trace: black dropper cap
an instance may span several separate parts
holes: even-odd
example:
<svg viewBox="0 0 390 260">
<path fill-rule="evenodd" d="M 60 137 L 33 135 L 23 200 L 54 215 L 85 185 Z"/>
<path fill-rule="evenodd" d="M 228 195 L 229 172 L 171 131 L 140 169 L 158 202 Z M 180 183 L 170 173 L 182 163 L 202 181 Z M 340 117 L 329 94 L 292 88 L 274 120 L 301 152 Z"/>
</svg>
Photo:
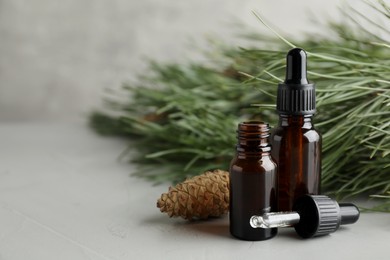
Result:
<svg viewBox="0 0 390 260">
<path fill-rule="evenodd" d="M 295 230 L 301 237 L 306 238 L 325 235 L 335 232 L 339 227 L 340 225 L 351 224 L 355 223 L 359 219 L 360 213 L 358 208 L 354 204 L 348 203 L 341 203 L 339 204 L 335 201 L 324 195 L 306 195 L 296 200 L 293 207 L 293 211 L 297 211 L 300 217 L 299 223 L 294 226 Z"/>
<path fill-rule="evenodd" d="M 315 85 L 309 83 L 306 73 L 307 71 L 306 65 L 307 57 L 306 53 L 303 49 L 295 48 L 289 51 L 286 57 L 286 77 L 284 82 L 278 85 L 277 102 L 277 109 L 280 114 L 295 115 L 311 115 L 315 113 Z"/>
</svg>

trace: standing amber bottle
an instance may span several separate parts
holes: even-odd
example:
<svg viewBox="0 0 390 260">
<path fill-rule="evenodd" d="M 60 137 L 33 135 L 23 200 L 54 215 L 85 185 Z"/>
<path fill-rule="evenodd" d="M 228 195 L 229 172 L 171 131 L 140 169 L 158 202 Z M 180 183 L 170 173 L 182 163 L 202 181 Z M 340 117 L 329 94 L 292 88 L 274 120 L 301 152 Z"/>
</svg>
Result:
<svg viewBox="0 0 390 260">
<path fill-rule="evenodd" d="M 254 215 L 261 215 L 268 212 L 275 212 L 277 209 L 276 190 L 277 186 L 276 165 L 272 160 L 270 154 L 271 147 L 268 141 L 269 135 L 269 125 L 261 122 L 245 122 L 238 125 L 238 137 L 237 152 L 230 165 L 230 231 L 232 235 L 240 239 L 253 241 L 269 239 L 277 234 L 277 228 L 263 229 L 255 229 L 250 226 L 249 220 Z"/>
<path fill-rule="evenodd" d="M 279 122 L 278 127 L 274 129 L 271 136 L 272 152 L 272 156 L 278 166 L 278 211 L 291 211 L 295 200 L 301 196 L 307 194 L 320 194 L 321 166 L 321 136 L 315 129 L 312 123 L 312 117 L 315 112 L 315 85 L 309 83 L 306 76 L 306 54 L 303 49 L 296 48 L 289 51 L 287 57 L 286 78 L 284 83 L 279 84 L 277 98 L 277 108 L 279 115 Z"/>
</svg>

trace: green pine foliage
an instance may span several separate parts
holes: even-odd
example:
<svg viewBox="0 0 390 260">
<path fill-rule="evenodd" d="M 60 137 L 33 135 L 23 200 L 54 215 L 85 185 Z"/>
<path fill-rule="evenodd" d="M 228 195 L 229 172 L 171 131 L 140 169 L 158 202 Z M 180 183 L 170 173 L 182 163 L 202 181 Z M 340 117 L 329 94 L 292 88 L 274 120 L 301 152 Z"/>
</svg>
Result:
<svg viewBox="0 0 390 260">
<path fill-rule="evenodd" d="M 126 103 L 107 100 L 108 106 L 106 111 L 116 111 L 120 116 L 111 116 L 106 112 L 96 112 L 91 115 L 90 121 L 93 128 L 104 134 L 124 135 L 131 139 L 131 145 L 137 152 L 132 159 L 141 166 L 137 174 L 157 182 L 170 181 L 175 182 L 213 168 L 227 169 L 235 150 L 237 123 L 244 120 L 256 119 L 268 122 L 273 126 L 278 122 L 275 106 L 277 84 L 282 81 L 285 73 L 285 55 L 290 48 L 297 46 L 308 51 L 308 77 L 317 87 L 317 113 L 313 121 L 323 136 L 323 171 L 322 186 L 324 191 L 343 197 L 364 194 L 385 194 L 390 188 L 390 42 L 390 7 L 382 1 L 369 5 L 376 11 L 377 15 L 385 18 L 387 25 L 380 25 L 352 9 L 350 19 L 354 23 L 340 24 L 331 23 L 324 29 L 332 33 L 331 37 L 314 37 L 291 42 L 279 36 L 275 39 L 253 35 L 255 46 L 273 46 L 261 49 L 253 48 L 217 47 L 213 54 L 222 61 L 209 66 L 198 62 L 185 65 L 154 63 L 150 66 L 151 73 L 141 76 L 137 83 L 124 86 L 124 91 L 130 95 Z M 362 17 L 373 26 L 370 30 L 356 23 L 356 16 Z M 390 203 L 385 203 L 377 210 L 390 210 Z M 379 197 L 388 199 L 387 194 Z"/>
</svg>

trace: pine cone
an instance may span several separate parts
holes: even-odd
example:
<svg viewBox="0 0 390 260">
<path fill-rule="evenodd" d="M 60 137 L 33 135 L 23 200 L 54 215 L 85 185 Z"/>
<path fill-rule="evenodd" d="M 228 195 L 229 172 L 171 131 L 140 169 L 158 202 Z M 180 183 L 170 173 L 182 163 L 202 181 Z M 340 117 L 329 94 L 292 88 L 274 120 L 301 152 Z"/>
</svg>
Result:
<svg viewBox="0 0 390 260">
<path fill-rule="evenodd" d="M 170 187 L 168 193 L 163 193 L 156 203 L 161 212 L 166 212 L 171 217 L 175 217 L 180 216 L 187 220 L 196 219 L 206 219 L 209 217 L 218 217 L 228 212 L 229 208 L 229 173 L 221 170 L 217 170 L 213 171 L 208 171 L 198 176 L 193 177 L 178 184 L 174 187 Z"/>
</svg>

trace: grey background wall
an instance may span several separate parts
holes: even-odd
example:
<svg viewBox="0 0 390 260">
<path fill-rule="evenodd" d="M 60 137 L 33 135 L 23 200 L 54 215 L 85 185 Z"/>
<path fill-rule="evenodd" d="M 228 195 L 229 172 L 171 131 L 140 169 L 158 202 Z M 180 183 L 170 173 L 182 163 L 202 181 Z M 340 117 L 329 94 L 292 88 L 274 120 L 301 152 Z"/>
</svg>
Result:
<svg viewBox="0 0 390 260">
<path fill-rule="evenodd" d="M 187 59 L 197 59 L 197 53 L 192 46 L 207 48 L 207 43 L 203 38 L 212 35 L 239 46 L 239 40 L 234 35 L 238 30 L 233 24 L 239 22 L 254 30 L 268 32 L 250 12 L 254 10 L 259 11 L 271 24 L 288 35 L 296 35 L 304 31 L 317 31 L 316 26 L 309 21 L 308 17 L 313 17 L 313 13 L 320 19 L 332 18 L 341 19 L 337 10 L 341 0 L 305 0 L 300 1 L 278 0 L 186 0 L 64 0 L 0 0 L 0 121 L 35 120 L 66 120 L 85 117 L 86 113 L 98 105 L 105 88 L 118 88 L 122 82 L 133 79 L 134 75 L 146 70 L 146 57 L 159 60 L 180 62 Z M 290 14 L 294 10 L 295 16 Z"/>
</svg>

